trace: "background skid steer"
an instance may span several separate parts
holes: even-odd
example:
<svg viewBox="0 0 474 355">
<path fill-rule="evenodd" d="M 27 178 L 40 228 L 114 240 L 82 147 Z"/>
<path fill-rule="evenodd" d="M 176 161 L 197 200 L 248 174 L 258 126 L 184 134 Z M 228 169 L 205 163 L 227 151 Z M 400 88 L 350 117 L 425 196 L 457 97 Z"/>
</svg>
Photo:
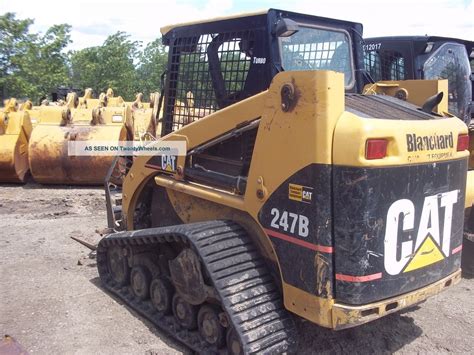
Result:
<svg viewBox="0 0 474 355">
<path fill-rule="evenodd" d="M 10 99 L 7 104 L 3 112 L 0 112 L 0 182 L 24 182 L 25 176 L 29 169 L 28 160 L 28 144 L 32 129 L 29 114 L 25 111 L 18 111 L 18 105 L 15 99 Z"/>
<path fill-rule="evenodd" d="M 430 36 L 396 36 L 368 38 L 364 44 L 366 69 L 377 83 L 367 86 L 366 90 L 390 95 L 418 104 L 433 94 L 426 91 L 427 86 L 423 87 L 425 79 L 447 79 L 446 95 L 449 107 L 438 105 L 437 112 L 448 111 L 461 119 L 468 125 L 469 133 L 469 146 L 470 156 L 468 168 L 465 204 L 465 230 L 463 246 L 462 265 L 465 274 L 474 276 L 474 106 L 474 76 L 472 72 L 474 65 L 474 42 L 460 39 Z M 424 82 L 417 80 L 405 80 L 408 79 L 424 79 Z"/>
</svg>

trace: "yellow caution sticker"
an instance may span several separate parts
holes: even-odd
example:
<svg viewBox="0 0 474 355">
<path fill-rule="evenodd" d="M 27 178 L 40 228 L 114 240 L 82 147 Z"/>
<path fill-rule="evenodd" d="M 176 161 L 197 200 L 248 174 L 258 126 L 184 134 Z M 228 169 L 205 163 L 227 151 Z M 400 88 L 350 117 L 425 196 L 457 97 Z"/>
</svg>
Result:
<svg viewBox="0 0 474 355">
<path fill-rule="evenodd" d="M 312 199 L 313 189 L 314 188 L 301 185 L 295 184 L 290 183 L 289 186 L 288 198 L 295 201 L 307 203 L 311 203 Z"/>
</svg>

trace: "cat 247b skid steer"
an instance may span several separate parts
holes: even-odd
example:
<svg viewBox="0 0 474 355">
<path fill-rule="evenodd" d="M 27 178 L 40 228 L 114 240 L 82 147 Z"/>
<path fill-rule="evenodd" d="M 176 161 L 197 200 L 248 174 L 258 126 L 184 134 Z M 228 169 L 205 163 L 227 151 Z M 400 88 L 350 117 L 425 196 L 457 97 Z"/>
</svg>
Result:
<svg viewBox="0 0 474 355">
<path fill-rule="evenodd" d="M 464 201 L 468 157 L 466 125 L 457 118 L 440 114 L 447 106 L 446 96 L 442 101 L 429 100 L 423 109 L 387 96 L 359 95 L 364 81 L 360 24 L 276 10 L 162 28 L 163 42 L 170 47 L 163 99 L 162 135 L 156 145 L 178 140 L 187 142 L 184 155 L 138 156 L 126 171 L 120 193 L 107 183 L 109 227 L 115 231 L 103 238 L 96 249 L 99 275 L 106 288 L 167 333 L 199 353 L 274 353 L 295 351 L 294 315 L 328 328 L 341 329 L 362 324 L 420 302 L 459 281 Z M 176 110 L 177 101 L 186 102 L 186 109 Z"/>
<path fill-rule="evenodd" d="M 463 250 L 461 267 L 466 275 L 474 276 L 474 73 L 474 42 L 460 39 L 429 36 L 401 36 L 397 37 L 379 37 L 366 39 L 364 44 L 366 69 L 377 83 L 374 88 L 376 92 L 397 91 L 397 80 L 416 79 L 448 79 L 448 107 L 449 111 L 464 121 L 469 127 L 470 157 L 468 167 L 466 199 L 465 200 L 465 216 Z M 415 96 L 421 94 L 407 91 L 401 97 L 410 100 L 410 96 Z"/>
</svg>

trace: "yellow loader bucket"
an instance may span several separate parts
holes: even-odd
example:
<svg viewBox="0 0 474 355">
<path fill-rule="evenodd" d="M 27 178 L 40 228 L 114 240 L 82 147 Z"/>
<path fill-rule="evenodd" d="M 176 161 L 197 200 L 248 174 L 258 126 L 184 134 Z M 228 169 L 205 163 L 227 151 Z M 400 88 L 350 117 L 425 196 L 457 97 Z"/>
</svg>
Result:
<svg viewBox="0 0 474 355">
<path fill-rule="evenodd" d="M 14 183 L 23 182 L 26 174 L 29 168 L 28 163 L 28 142 L 31 134 L 32 128 L 28 113 L 24 111 L 18 112 L 4 112 L 0 113 L 0 182 L 12 182 Z"/>
<path fill-rule="evenodd" d="M 30 140 L 29 150 L 31 174 L 37 182 L 45 184 L 69 184 L 92 185 L 103 184 L 108 170 L 115 156 L 69 156 L 68 151 L 68 142 L 83 141 L 88 142 L 92 145 L 96 142 L 101 141 L 118 142 L 130 138 L 130 129 L 131 113 L 129 107 L 106 107 L 93 109 L 71 109 L 72 123 L 62 126 L 50 123 L 41 123 L 34 130 Z"/>
<path fill-rule="evenodd" d="M 24 110 L 27 112 L 28 112 L 33 129 L 40 123 L 41 117 L 41 106 L 33 106 L 32 108 Z"/>
<path fill-rule="evenodd" d="M 134 135 L 133 139 L 136 141 L 144 141 L 153 140 L 157 138 L 157 134 L 160 135 L 161 123 L 158 123 L 159 128 L 157 129 L 155 128 L 155 124 L 152 123 L 153 115 L 153 109 L 147 108 L 149 109 L 140 108 L 142 109 L 135 109 L 132 114 L 133 118 L 133 128 Z"/>
<path fill-rule="evenodd" d="M 142 101 L 143 94 L 139 93 L 134 102 L 130 104 L 132 110 L 133 130 L 134 135 L 133 138 L 136 141 L 140 141 L 153 140 L 159 138 L 161 134 L 161 120 L 159 120 L 163 113 L 163 108 L 161 108 L 160 113 L 157 112 L 160 93 L 152 93 L 150 96 L 150 104 L 146 105 Z"/>
</svg>

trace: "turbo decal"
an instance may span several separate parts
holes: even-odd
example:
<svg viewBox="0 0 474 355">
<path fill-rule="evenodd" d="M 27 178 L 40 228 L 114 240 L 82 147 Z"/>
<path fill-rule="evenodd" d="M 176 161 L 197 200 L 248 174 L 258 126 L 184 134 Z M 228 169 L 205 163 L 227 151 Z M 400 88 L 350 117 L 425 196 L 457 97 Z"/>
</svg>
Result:
<svg viewBox="0 0 474 355">
<path fill-rule="evenodd" d="M 384 243 L 384 266 L 387 273 L 393 275 L 408 272 L 439 262 L 450 255 L 453 207 L 458 201 L 459 189 L 448 192 L 425 197 L 417 231 L 414 230 L 416 213 L 414 203 L 408 199 L 401 199 L 394 202 L 389 208 L 387 213 Z M 444 212 L 444 218 L 441 222 L 439 216 L 442 208 Z M 407 238 L 402 237 L 402 233 L 409 234 Z"/>
</svg>

